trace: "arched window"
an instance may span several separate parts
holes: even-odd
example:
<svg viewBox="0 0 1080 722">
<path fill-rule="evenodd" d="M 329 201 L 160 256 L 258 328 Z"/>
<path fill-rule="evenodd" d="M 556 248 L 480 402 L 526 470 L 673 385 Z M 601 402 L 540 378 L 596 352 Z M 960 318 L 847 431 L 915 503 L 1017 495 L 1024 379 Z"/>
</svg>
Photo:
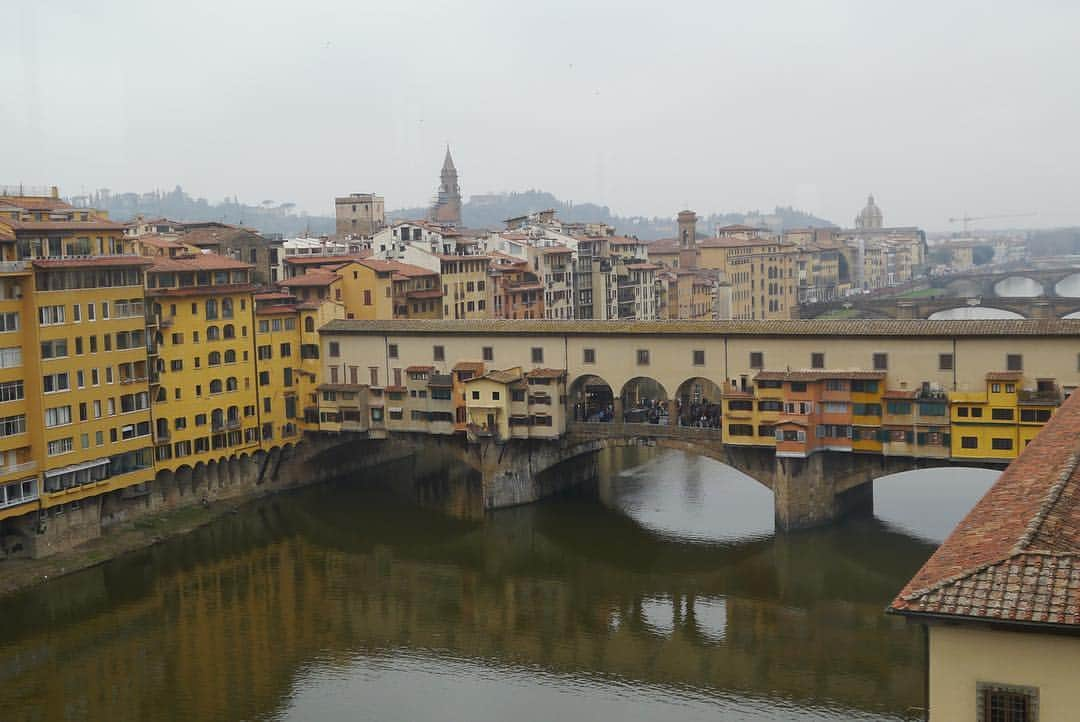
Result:
<svg viewBox="0 0 1080 722">
<path fill-rule="evenodd" d="M 215 379 L 210 382 L 209 388 L 211 394 L 217 394 L 222 392 L 223 388 L 222 381 L 219 379 Z"/>
<path fill-rule="evenodd" d="M 214 409 L 211 414 L 212 430 L 221 430 L 224 425 L 224 413 L 222 409 Z"/>
<path fill-rule="evenodd" d="M 235 350 L 230 349 L 225 351 L 224 358 L 225 363 L 227 364 L 236 363 L 236 354 Z"/>
<path fill-rule="evenodd" d="M 233 377 L 228 377 L 226 381 L 226 390 L 231 392 L 232 391 L 236 391 L 238 388 L 238 382 L 237 378 Z"/>
<path fill-rule="evenodd" d="M 221 310 L 222 318 L 227 318 L 225 319 L 233 318 L 233 303 L 232 299 L 224 298 L 221 303 Z"/>
<path fill-rule="evenodd" d="M 220 352 L 212 351 L 208 356 L 208 365 L 213 366 L 219 365 L 221 362 L 221 356 Z"/>
<path fill-rule="evenodd" d="M 235 327 L 231 324 L 225 324 L 223 327 L 223 335 L 225 339 L 231 339 L 235 338 Z"/>
<path fill-rule="evenodd" d="M 220 333 L 220 329 L 216 326 L 209 326 L 206 330 L 206 336 L 209 341 L 219 340 L 221 337 Z"/>
<path fill-rule="evenodd" d="M 216 299 L 208 299 L 205 303 L 205 318 L 209 320 L 218 319 L 218 308 Z"/>
<path fill-rule="evenodd" d="M 311 316 L 305 317 L 305 332 L 311 333 L 315 331 L 315 319 Z"/>
<path fill-rule="evenodd" d="M 238 406 L 232 406 L 228 408 L 227 417 L 230 422 L 234 422 L 239 421 L 240 415 Z"/>
</svg>

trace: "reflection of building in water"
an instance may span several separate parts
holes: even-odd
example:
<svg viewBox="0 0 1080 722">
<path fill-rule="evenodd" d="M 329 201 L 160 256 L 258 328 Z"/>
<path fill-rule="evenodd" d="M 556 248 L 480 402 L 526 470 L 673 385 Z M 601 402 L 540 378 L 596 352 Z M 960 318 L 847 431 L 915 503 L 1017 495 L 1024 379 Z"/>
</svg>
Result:
<svg viewBox="0 0 1080 722">
<path fill-rule="evenodd" d="M 669 684 L 820 702 L 839 686 L 856 706 L 899 713 L 921 695 L 920 640 L 916 634 L 898 633 L 880 613 L 881 586 L 893 578 L 867 566 L 852 552 L 823 549 L 821 541 L 756 543 L 725 551 L 665 542 L 618 515 L 599 515 L 598 545 L 580 553 L 571 532 L 531 509 L 514 510 L 483 525 L 466 525 L 412 509 L 406 519 L 391 506 L 336 493 L 333 502 L 313 503 L 309 499 L 274 500 L 139 557 L 61 580 L 24 600 L 32 614 L 0 606 L 2 617 L 29 620 L 20 633 L 5 625 L 4 657 L 19 663 L 1 668 L 0 719 L 14 719 L 10 705 L 34 699 L 43 718 L 130 719 L 134 718 L 247 719 L 278 714 L 292 694 L 297 672 L 312 665 L 347 668 L 359 650 L 437 649 L 492 665 L 523 665 L 568 673 L 584 670 L 642 683 Z M 853 602 L 834 599 L 820 558 L 843 552 Z M 785 558 L 784 579 L 778 589 L 776 555 Z"/>
</svg>

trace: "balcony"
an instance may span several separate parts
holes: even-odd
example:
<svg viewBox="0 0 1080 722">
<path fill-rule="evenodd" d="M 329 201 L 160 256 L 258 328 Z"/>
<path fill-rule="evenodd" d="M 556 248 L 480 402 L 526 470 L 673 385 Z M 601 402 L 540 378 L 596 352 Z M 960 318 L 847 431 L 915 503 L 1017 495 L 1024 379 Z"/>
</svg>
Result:
<svg viewBox="0 0 1080 722">
<path fill-rule="evenodd" d="M 154 436 L 154 441 L 155 445 L 168 445 L 171 441 L 171 434 L 168 430 L 162 431 L 159 430 Z"/>
<path fill-rule="evenodd" d="M 1060 389 L 1056 387 L 1037 390 L 1020 390 L 1018 394 L 1018 399 L 1020 404 L 1029 405 L 1059 405 L 1062 399 Z"/>
<path fill-rule="evenodd" d="M 37 469 L 37 461 L 32 460 L 30 461 L 0 467 L 0 476 L 6 476 L 12 474 L 29 472 Z"/>
<path fill-rule="evenodd" d="M 0 262 L 0 274 L 6 274 L 23 273 L 29 271 L 30 267 L 30 261 L 21 260 L 19 261 L 10 261 Z"/>
</svg>

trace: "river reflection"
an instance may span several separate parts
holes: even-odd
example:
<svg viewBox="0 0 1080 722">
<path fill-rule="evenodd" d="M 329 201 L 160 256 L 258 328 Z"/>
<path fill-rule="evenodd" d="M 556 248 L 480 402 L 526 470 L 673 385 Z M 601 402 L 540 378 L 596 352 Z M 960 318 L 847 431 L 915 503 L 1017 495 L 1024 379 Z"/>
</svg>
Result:
<svg viewBox="0 0 1080 722">
<path fill-rule="evenodd" d="M 928 500 L 952 471 L 919 478 L 908 495 L 890 478 L 887 510 L 825 530 L 775 536 L 769 490 L 719 463 L 671 451 L 623 450 L 604 453 L 597 489 L 491 515 L 483 521 L 455 519 L 358 478 L 263 500 L 190 535 L 0 602 L 0 720 L 137 719 L 412 720 L 909 719 L 923 703 L 923 651 L 920 631 L 882 613 L 883 607 L 940 540 L 916 522 L 929 509 L 955 523 L 985 488 L 986 481 Z"/>
</svg>

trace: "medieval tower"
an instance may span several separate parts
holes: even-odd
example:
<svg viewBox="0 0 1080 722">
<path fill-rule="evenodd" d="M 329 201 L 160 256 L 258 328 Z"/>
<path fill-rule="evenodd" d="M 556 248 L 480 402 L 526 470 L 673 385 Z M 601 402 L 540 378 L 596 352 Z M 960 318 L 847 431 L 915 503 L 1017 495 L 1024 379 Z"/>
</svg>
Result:
<svg viewBox="0 0 1080 722">
<path fill-rule="evenodd" d="M 431 220 L 438 223 L 457 226 L 461 225 L 461 217 L 462 203 L 458 176 L 448 145 L 440 177 L 440 186 L 434 203 L 431 210 Z"/>
</svg>

